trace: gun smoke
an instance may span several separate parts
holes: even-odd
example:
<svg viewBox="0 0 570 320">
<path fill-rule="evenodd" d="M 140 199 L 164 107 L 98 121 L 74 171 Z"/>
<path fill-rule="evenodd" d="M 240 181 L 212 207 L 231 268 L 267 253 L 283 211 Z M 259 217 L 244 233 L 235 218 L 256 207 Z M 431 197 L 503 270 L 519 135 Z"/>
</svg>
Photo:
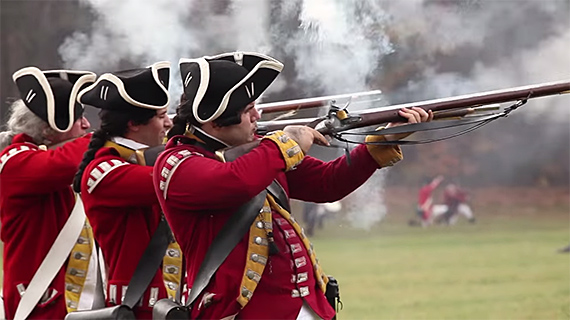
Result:
<svg viewBox="0 0 570 320">
<path fill-rule="evenodd" d="M 66 67 L 104 72 L 128 66 L 140 67 L 161 60 L 168 60 L 176 67 L 179 57 L 189 58 L 235 50 L 263 52 L 285 62 L 285 71 L 267 94 L 270 98 L 279 100 L 380 89 L 385 90 L 386 103 L 400 103 L 565 79 L 570 77 L 570 18 L 570 0 L 529 0 L 505 1 L 461 0 L 457 1 L 435 0 L 380 1 L 302 0 L 280 1 L 248 0 L 209 1 L 205 0 L 123 0 L 79 0 L 94 15 L 89 32 L 75 32 L 61 44 L 60 53 Z M 568 149 L 569 97 L 535 100 L 524 112 L 524 123 L 529 125 L 539 117 L 547 116 L 552 125 L 537 136 L 552 142 L 551 146 L 540 145 L 542 153 L 549 153 L 544 149 L 563 146 Z M 356 227 L 369 227 L 382 218 L 386 211 L 382 196 L 387 173 L 379 172 L 353 195 L 351 203 L 360 203 L 366 206 L 350 210 L 348 216 Z M 181 92 L 179 76 L 174 66 L 171 82 L 174 107 Z M 522 156 L 529 158 L 533 153 L 527 150 Z"/>
</svg>

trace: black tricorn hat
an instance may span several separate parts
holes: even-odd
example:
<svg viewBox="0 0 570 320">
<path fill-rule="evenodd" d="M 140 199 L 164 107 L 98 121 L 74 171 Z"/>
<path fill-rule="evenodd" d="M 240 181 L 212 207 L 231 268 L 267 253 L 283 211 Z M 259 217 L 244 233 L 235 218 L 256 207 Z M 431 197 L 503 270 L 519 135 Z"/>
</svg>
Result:
<svg viewBox="0 0 570 320">
<path fill-rule="evenodd" d="M 23 101 L 30 110 L 39 117 L 48 123 L 51 128 L 59 132 L 66 132 L 70 130 L 74 123 L 83 113 L 83 106 L 77 102 L 77 96 L 80 90 L 95 82 L 96 77 L 95 73 L 87 71 L 65 70 L 56 70 L 42 71 L 35 67 L 26 67 L 15 72 L 12 77 L 17 86 Z"/>
<path fill-rule="evenodd" d="M 187 101 L 185 105 L 192 107 L 192 116 L 197 123 L 204 123 L 216 120 L 223 121 L 224 125 L 240 124 L 239 112 L 261 95 L 277 77 L 283 68 L 283 64 L 275 59 L 259 53 L 245 52 L 233 52 L 212 56 L 206 56 L 196 59 L 180 59 L 179 64 L 185 97 Z"/>
<path fill-rule="evenodd" d="M 133 108 L 160 109 L 167 107 L 169 104 L 169 97 L 168 90 L 170 71 L 170 62 L 166 61 L 154 63 L 154 64 L 146 68 L 133 69 L 104 74 L 99 77 L 96 82 L 83 90 L 79 94 L 78 99 L 81 103 L 102 109 L 107 109 L 127 111 L 134 110 Z"/>
</svg>

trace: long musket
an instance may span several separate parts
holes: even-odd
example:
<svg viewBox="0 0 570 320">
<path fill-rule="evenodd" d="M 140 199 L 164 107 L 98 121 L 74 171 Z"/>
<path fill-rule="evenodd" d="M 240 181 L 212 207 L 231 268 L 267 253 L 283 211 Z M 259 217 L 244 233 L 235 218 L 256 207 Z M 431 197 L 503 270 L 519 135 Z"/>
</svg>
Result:
<svg viewBox="0 0 570 320">
<path fill-rule="evenodd" d="M 259 133 L 282 129 L 288 125 L 307 125 L 312 127 L 321 126 L 318 130 L 324 134 L 328 134 L 371 126 L 376 126 L 389 122 L 395 122 L 405 120 L 397 113 L 401 108 L 419 107 L 425 110 L 432 110 L 436 119 L 455 117 L 462 117 L 476 112 L 493 110 L 497 104 L 509 102 L 524 101 L 535 98 L 570 93 L 570 80 L 554 82 L 470 94 L 445 98 L 422 101 L 368 109 L 360 111 L 350 112 L 344 108 L 339 108 L 332 104 L 326 117 L 267 121 L 258 122 Z M 306 104 L 301 100 L 290 101 L 272 103 L 270 107 L 280 111 L 303 108 L 309 105 L 322 106 L 331 101 L 330 97 L 308 99 Z M 350 94 L 331 97 L 344 97 L 351 98 Z M 360 97 L 366 93 L 359 93 Z M 285 107 L 290 105 L 291 109 Z"/>
<path fill-rule="evenodd" d="M 326 106 L 328 105 L 329 109 L 327 115 L 322 117 L 283 120 L 263 121 L 258 122 L 258 134 L 264 134 L 270 131 L 279 130 L 288 125 L 305 125 L 315 128 L 323 134 L 332 136 L 342 141 L 354 142 L 342 139 L 341 134 L 350 130 L 372 126 L 377 126 L 389 122 L 405 121 L 398 113 L 398 109 L 416 107 L 434 112 L 434 119 L 462 118 L 478 112 L 488 112 L 474 120 L 470 120 L 478 127 L 508 113 L 527 102 L 527 100 L 542 97 L 570 93 L 570 80 L 560 81 L 470 94 L 445 98 L 375 108 L 359 111 L 349 112 L 346 107 L 350 103 L 352 99 L 361 97 L 368 98 L 380 92 L 376 90 L 354 94 L 342 95 L 260 104 L 256 107 L 266 113 L 279 112 Z M 429 123 L 421 123 L 381 130 L 381 132 L 367 132 L 363 134 L 383 134 L 437 129 L 462 124 L 464 120 L 448 120 L 451 124 L 442 124 L 446 121 L 433 121 Z M 260 143 L 256 141 L 223 151 L 223 157 L 228 161 L 232 161 L 236 158 L 248 152 Z M 501 113 L 487 113 L 498 109 L 496 105 L 508 102 L 517 102 Z M 336 99 L 346 99 L 350 101 L 344 108 L 340 108 L 335 105 Z M 366 103 L 373 103 L 377 100 L 369 99 Z M 404 126 L 410 128 L 402 130 Z M 394 143 L 403 143 L 402 140 Z M 465 123 L 470 123 L 466 118 Z M 433 123 L 443 123 L 438 125 Z"/>
<path fill-rule="evenodd" d="M 256 108 L 263 114 L 273 113 L 287 111 L 292 111 L 329 106 L 331 102 L 341 101 L 341 100 L 346 99 L 350 100 L 353 104 L 366 103 L 368 104 L 376 102 L 380 100 L 379 95 L 383 92 L 380 90 L 372 90 L 363 92 L 344 94 L 302 99 L 283 101 L 267 103 L 263 103 L 256 105 Z"/>
</svg>

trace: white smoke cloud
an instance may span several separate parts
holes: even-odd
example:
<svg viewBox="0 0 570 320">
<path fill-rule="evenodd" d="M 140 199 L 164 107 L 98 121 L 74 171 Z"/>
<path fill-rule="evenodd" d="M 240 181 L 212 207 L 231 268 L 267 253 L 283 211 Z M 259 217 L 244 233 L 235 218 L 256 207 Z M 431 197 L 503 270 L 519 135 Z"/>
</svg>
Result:
<svg viewBox="0 0 570 320">
<path fill-rule="evenodd" d="M 159 61 L 170 61 L 172 65 L 171 80 L 171 101 L 177 101 L 181 91 L 181 86 L 177 69 L 178 59 L 197 49 L 197 44 L 193 30 L 184 27 L 186 20 L 194 1 L 184 0 L 155 0 L 151 1 L 129 0 L 120 1 L 108 0 L 80 0 L 82 4 L 90 8 L 95 17 L 90 33 L 75 32 L 72 36 L 68 37 L 60 47 L 59 52 L 66 67 L 106 72 L 117 70 L 121 63 L 128 63 L 137 67 L 144 67 Z"/>
<path fill-rule="evenodd" d="M 96 19 L 93 23 L 90 34 L 77 32 L 65 40 L 60 49 L 60 54 L 66 66 L 77 68 L 94 69 L 98 70 L 115 68 L 122 60 L 143 65 L 153 63 L 159 60 L 177 61 L 180 56 L 195 50 L 197 44 L 193 40 L 192 31 L 185 28 L 183 21 L 186 19 L 193 2 L 185 0 L 160 0 L 150 1 L 128 0 L 121 1 L 107 0 L 81 0 L 81 3 L 89 7 L 94 14 Z"/>
<path fill-rule="evenodd" d="M 381 6 L 374 1 L 304 0 L 301 4 L 301 8 L 298 18 L 300 22 L 298 32 L 285 43 L 285 49 L 293 54 L 296 63 L 297 79 L 304 83 L 311 84 L 304 89 L 310 94 L 318 93 L 331 94 L 347 93 L 369 89 L 368 79 L 377 69 L 382 57 L 394 51 L 388 37 L 383 30 L 387 17 Z M 290 12 L 290 8 L 283 11 Z"/>
<path fill-rule="evenodd" d="M 272 48 L 268 32 L 269 26 L 269 18 L 270 13 L 269 2 L 264 0 L 234 0 L 231 4 L 231 17 L 234 26 L 232 34 L 235 38 L 236 42 L 235 49 L 243 51 L 253 51 L 267 53 L 271 52 Z"/>
<path fill-rule="evenodd" d="M 570 1 L 564 0 L 534 1 L 530 0 L 510 1 L 482 1 L 472 0 L 453 2 L 418 0 L 411 1 L 390 2 L 387 10 L 393 18 L 392 28 L 397 35 L 400 46 L 396 47 L 396 55 L 409 55 L 414 59 L 420 59 L 420 77 L 409 82 L 407 90 L 414 98 L 427 99 L 555 81 L 570 79 L 570 21 L 569 17 Z M 533 106 L 551 107 L 555 106 L 564 116 L 559 113 L 551 120 L 560 121 L 567 121 L 570 115 L 567 97 L 540 99 L 532 102 Z M 531 118 L 543 113 L 544 108 L 533 108 L 538 112 L 526 112 L 525 115 Z M 447 67 L 444 62 L 453 60 L 460 67 Z"/>
<path fill-rule="evenodd" d="M 302 0 L 281 2 L 280 16 L 271 11 L 270 2 L 262 0 L 232 0 L 227 7 L 222 4 L 200 0 L 162 0 L 152 1 L 130 0 L 123 1 L 101 0 L 80 0 L 82 4 L 89 8 L 95 17 L 89 32 L 77 32 L 67 38 L 61 46 L 59 52 L 66 67 L 99 71 L 113 71 L 125 62 L 141 67 L 160 60 L 169 60 L 176 67 L 179 58 L 217 54 L 221 52 L 237 50 L 263 52 L 270 55 L 279 50 L 294 58 L 298 81 L 311 85 L 306 87 L 307 94 L 334 94 L 366 90 L 368 86 L 367 80 L 378 67 L 383 56 L 393 51 L 388 37 L 383 30 L 387 16 L 375 1 L 342 1 Z M 286 30 L 289 26 L 279 26 L 280 21 L 291 19 L 291 15 L 300 22 L 293 30 Z M 180 89 L 175 67 L 172 80 L 174 96 L 178 96 Z M 287 86 L 282 77 L 268 92 L 277 92 Z M 301 7 L 300 11 L 296 9 L 297 4 Z M 291 38 L 285 35 L 292 32 Z"/>
<path fill-rule="evenodd" d="M 171 96 L 176 99 L 182 90 L 176 67 L 179 59 L 237 50 L 262 52 L 282 60 L 295 61 L 284 68 L 292 71 L 294 83 L 288 83 L 282 75 L 269 91 L 274 92 L 294 87 L 302 91 L 290 99 L 321 94 L 337 94 L 375 89 L 369 80 L 381 77 L 386 57 L 395 58 L 395 64 L 410 64 L 417 67 L 416 73 L 404 74 L 411 77 L 402 93 L 407 102 L 419 99 L 427 99 L 570 78 L 570 20 L 568 16 L 570 0 L 534 0 L 500 1 L 467 0 L 453 1 L 431 0 L 380 1 L 368 0 L 343 1 L 339 0 L 289 0 L 278 3 L 261 0 L 235 0 L 228 2 L 200 0 L 80 0 L 83 5 L 91 10 L 95 19 L 89 32 L 77 32 L 66 39 L 59 49 L 66 68 L 112 71 L 125 63 L 141 67 L 160 60 L 172 61 Z M 382 195 L 384 178 L 374 183 L 373 197 L 366 196 L 371 212 L 385 212 Z M 568 98 L 543 99 L 562 107 L 567 110 Z M 367 225 L 382 218 L 383 214 L 354 224 Z M 366 217 L 361 208 L 352 215 L 358 218 Z M 355 197 L 367 192 L 368 187 L 361 187 Z"/>
<path fill-rule="evenodd" d="M 346 214 L 346 218 L 353 227 L 361 229 L 368 230 L 383 219 L 387 213 L 387 208 L 384 202 L 386 178 L 390 169 L 384 169 L 375 172 L 369 180 L 358 189 L 347 197 L 342 201 Z"/>
<path fill-rule="evenodd" d="M 432 6 L 426 5 L 427 0 L 407 0 L 405 1 L 383 2 L 385 9 L 391 17 L 390 28 L 394 31 L 397 38 L 404 40 L 413 40 L 421 43 L 421 53 L 431 55 L 437 52 L 453 52 L 458 46 L 468 45 L 481 46 L 484 40 L 485 33 L 478 32 L 478 27 L 486 23 L 480 19 L 475 19 L 467 9 L 455 5 L 441 6 Z"/>
</svg>

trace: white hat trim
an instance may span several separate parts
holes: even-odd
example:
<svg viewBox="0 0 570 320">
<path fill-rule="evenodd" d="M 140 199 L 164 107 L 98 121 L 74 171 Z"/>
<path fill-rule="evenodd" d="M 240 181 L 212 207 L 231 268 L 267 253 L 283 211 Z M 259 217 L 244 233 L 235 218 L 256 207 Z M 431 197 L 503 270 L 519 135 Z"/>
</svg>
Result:
<svg viewBox="0 0 570 320">
<path fill-rule="evenodd" d="M 235 52 L 225 53 L 213 56 L 204 56 L 203 58 L 207 60 L 214 60 L 226 57 L 233 57 L 235 62 L 237 63 L 236 58 L 236 54 L 239 54 L 241 59 L 246 55 L 255 56 L 271 61 L 281 64 L 279 61 L 269 56 L 260 53 L 254 52 L 250 52 L 239 51 Z"/>
<path fill-rule="evenodd" d="M 171 65 L 169 61 L 161 61 L 153 64 L 150 67 L 154 78 L 156 82 L 166 94 L 168 97 L 169 95 L 168 90 L 160 79 L 158 72 L 159 69 L 170 68 Z M 170 72 L 169 75 L 170 77 Z"/>
<path fill-rule="evenodd" d="M 192 105 L 192 110 L 194 117 L 199 123 L 204 123 L 210 120 L 202 121 L 198 115 L 198 107 L 204 96 L 206 92 L 209 85 L 210 73 L 209 67 L 209 63 L 203 58 L 193 59 L 183 59 L 185 58 L 179 60 L 179 65 L 186 63 L 197 63 L 199 67 L 200 71 L 200 82 L 199 87 Z M 183 83 L 185 88 L 189 82 L 187 79 Z M 193 76 L 189 74 L 191 78 Z"/>
<path fill-rule="evenodd" d="M 95 75 L 96 74 L 90 71 L 72 70 L 59 69 L 55 69 L 57 70 L 47 70 L 43 71 L 44 74 L 49 73 L 58 73 L 62 79 L 67 80 L 68 80 L 68 78 L 66 74 L 71 74 L 82 75 L 91 74 Z"/>
<path fill-rule="evenodd" d="M 69 131 L 75 122 L 74 117 L 75 117 L 74 110 L 78 91 L 81 86 L 86 83 L 95 81 L 96 76 L 95 73 L 89 71 L 67 70 L 47 70 L 42 72 L 41 70 L 35 67 L 27 67 L 29 68 L 24 68 L 14 73 L 13 78 L 14 81 L 22 76 L 30 74 L 36 78 L 42 87 L 46 95 L 47 105 L 48 125 L 54 130 L 61 133 Z M 68 74 L 77 74 L 82 75 L 73 85 L 68 106 L 69 121 L 67 127 L 63 130 L 57 127 L 55 120 L 55 102 L 53 92 L 45 74 L 46 73 L 58 73 L 62 79 L 69 81 L 67 75 Z"/>
<path fill-rule="evenodd" d="M 251 76 L 261 68 L 265 68 L 275 70 L 281 72 L 284 65 L 278 62 L 268 61 L 261 61 L 239 82 L 227 92 L 224 96 L 216 113 L 207 120 L 203 122 L 199 119 L 197 120 L 203 123 L 214 120 L 220 116 L 226 109 L 231 95 L 236 89 L 242 85 L 251 78 Z M 253 86 L 251 92 L 246 86 L 246 90 L 248 90 L 248 95 L 254 95 L 254 90 Z"/>
<path fill-rule="evenodd" d="M 71 129 L 75 122 L 75 116 L 74 112 L 75 108 L 75 103 L 78 102 L 77 97 L 79 91 L 83 84 L 90 82 L 94 82 L 96 78 L 95 72 L 94 73 L 86 74 L 82 76 L 77 80 L 73 86 L 72 91 L 70 95 L 69 106 L 69 113 L 70 117 L 68 125 L 64 131 L 56 130 L 62 132 L 66 132 Z"/>
<path fill-rule="evenodd" d="M 197 94 L 192 106 L 192 111 L 195 119 L 201 124 L 215 120 L 226 110 L 229 98 L 233 92 L 253 75 L 259 69 L 263 67 L 281 72 L 284 65 L 277 60 L 261 54 L 243 52 L 246 54 L 258 56 L 268 60 L 259 62 L 246 76 L 225 94 L 216 111 L 213 115 L 206 119 L 201 119 L 198 114 L 198 107 L 209 85 L 209 64 L 207 60 L 215 60 L 224 57 L 230 56 L 235 57 L 234 53 L 222 54 L 215 56 L 206 56 L 202 58 L 194 59 L 180 59 L 178 64 L 187 63 L 198 63 L 200 69 L 201 79 Z M 186 82 L 184 86 L 186 87 Z"/>
<path fill-rule="evenodd" d="M 59 132 L 64 132 L 59 129 L 55 123 L 55 105 L 54 96 L 50 85 L 45 76 L 39 68 L 33 67 L 27 67 L 20 70 L 14 73 L 12 77 L 14 81 L 23 76 L 27 75 L 31 75 L 35 77 L 38 81 L 43 89 L 45 93 L 47 101 L 47 109 L 48 123 L 51 128 Z M 29 96 L 29 92 L 25 100 L 29 103 L 33 99 L 34 95 Z"/>
<path fill-rule="evenodd" d="M 84 89 L 80 92 L 77 98 L 79 102 L 83 95 L 87 92 L 95 88 L 102 80 L 106 80 L 112 83 L 116 86 L 118 91 L 122 98 L 126 100 L 130 104 L 134 106 L 149 109 L 157 110 L 162 109 L 168 106 L 170 98 L 168 92 L 158 77 L 157 71 L 158 67 L 154 68 L 157 64 L 167 64 L 169 67 L 170 63 L 168 62 L 160 62 L 151 66 L 151 68 L 155 81 L 162 89 L 166 94 L 167 100 L 165 105 L 157 107 L 157 106 L 141 103 L 131 98 L 129 94 L 125 90 L 123 82 L 117 77 L 111 73 L 107 73 L 100 76 L 95 83 Z M 101 92 L 103 100 L 107 99 L 106 98 L 106 91 Z M 104 90 L 104 87 L 101 89 Z"/>
</svg>

